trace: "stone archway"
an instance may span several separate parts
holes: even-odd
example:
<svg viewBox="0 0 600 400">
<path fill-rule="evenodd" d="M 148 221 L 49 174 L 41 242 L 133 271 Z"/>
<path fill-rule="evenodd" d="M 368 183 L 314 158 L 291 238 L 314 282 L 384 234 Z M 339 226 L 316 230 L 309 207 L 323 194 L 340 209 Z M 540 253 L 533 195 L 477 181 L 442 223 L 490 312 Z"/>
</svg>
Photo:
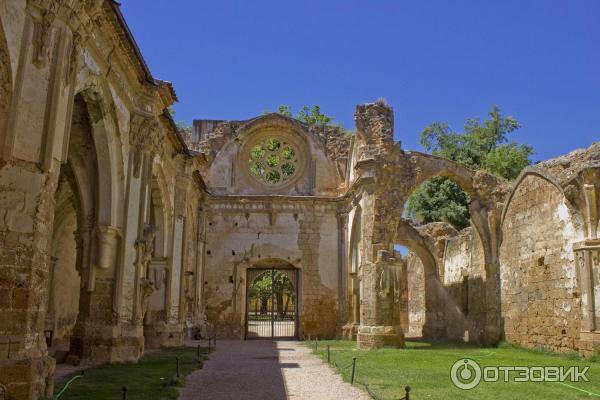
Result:
<svg viewBox="0 0 600 400">
<path fill-rule="evenodd" d="M 436 177 L 444 177 L 455 183 L 468 194 L 471 201 L 468 208 L 471 224 L 480 240 L 483 257 L 483 270 L 478 284 L 485 294 L 480 297 L 486 311 L 483 318 L 478 317 L 477 328 L 469 329 L 480 332 L 475 336 L 488 343 L 497 342 L 500 338 L 500 303 L 498 285 L 498 250 L 501 238 L 499 228 L 501 210 L 496 205 L 506 194 L 502 179 L 480 171 L 474 171 L 455 162 L 431 155 L 415 152 L 394 153 L 396 161 L 385 166 L 379 179 L 386 183 L 377 195 L 375 210 L 377 210 L 373 243 L 377 243 L 378 248 L 386 248 L 393 241 L 402 244 L 402 237 L 398 237 L 397 228 L 403 217 L 404 211 L 404 203 L 417 188 L 429 179 Z M 432 249 L 433 263 L 425 260 L 424 264 L 436 265 L 444 257 Z M 419 254 L 420 258 L 428 258 L 428 254 Z M 390 196 L 388 191 L 394 191 L 395 196 Z M 444 270 L 437 268 L 440 273 Z M 442 283 L 438 278 L 438 283 Z"/>
<path fill-rule="evenodd" d="M 90 353 L 83 350 L 87 335 L 83 326 L 92 313 L 96 314 L 99 310 L 90 310 L 88 298 L 93 289 L 94 270 L 92 266 L 93 241 L 95 237 L 96 214 L 98 198 L 98 167 L 90 117 L 86 103 L 81 96 L 77 96 L 74 101 L 71 131 L 66 163 L 62 166 L 56 195 L 56 206 L 53 220 L 54 234 L 51 251 L 53 267 L 49 300 L 49 317 L 46 321 L 47 326 L 56 340 L 52 347 L 56 347 L 57 362 L 63 361 L 68 350 L 68 361 L 75 364 L 90 357 Z"/>
<path fill-rule="evenodd" d="M 401 220 L 398 225 L 395 238 L 394 243 L 404 246 L 418 258 L 423 269 L 424 296 L 425 316 L 422 332 L 423 337 L 438 337 L 443 336 L 444 330 L 444 320 L 439 318 L 440 306 L 439 304 L 441 291 L 441 283 L 439 279 L 439 268 L 430 246 L 424 239 L 417 229 L 405 220 Z"/>
<path fill-rule="evenodd" d="M 119 182 L 112 172 L 111 159 L 109 155 L 109 133 L 104 127 L 102 107 L 97 102 L 98 98 L 88 92 L 74 96 L 70 135 L 64 169 L 73 194 L 73 203 L 77 205 L 77 228 L 75 233 L 76 251 L 75 267 L 80 277 L 77 321 L 72 330 L 68 357 L 70 363 L 77 363 L 83 360 L 89 363 L 100 363 L 113 359 L 110 350 L 114 320 L 112 304 L 118 235 L 118 229 L 111 224 L 116 223 L 114 208 L 114 189 Z M 60 209 L 56 209 L 54 217 L 55 224 L 60 228 L 61 224 Z M 58 240 L 53 245 L 52 253 L 59 251 L 62 245 Z M 55 274 L 53 282 L 58 282 L 60 277 Z"/>
</svg>

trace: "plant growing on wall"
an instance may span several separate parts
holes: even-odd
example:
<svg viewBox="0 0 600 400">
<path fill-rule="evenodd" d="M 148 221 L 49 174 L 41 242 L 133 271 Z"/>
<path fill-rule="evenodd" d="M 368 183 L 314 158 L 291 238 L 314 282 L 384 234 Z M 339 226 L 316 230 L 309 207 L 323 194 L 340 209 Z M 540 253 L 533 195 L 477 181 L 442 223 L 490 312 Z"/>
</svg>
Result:
<svg viewBox="0 0 600 400">
<path fill-rule="evenodd" d="M 334 117 L 328 115 L 323 113 L 319 105 L 315 105 L 311 107 L 305 105 L 301 109 L 294 117 L 291 106 L 287 105 L 279 105 L 277 112 L 278 113 L 287 117 L 294 118 L 305 123 L 309 125 L 323 126 L 332 124 Z"/>
</svg>

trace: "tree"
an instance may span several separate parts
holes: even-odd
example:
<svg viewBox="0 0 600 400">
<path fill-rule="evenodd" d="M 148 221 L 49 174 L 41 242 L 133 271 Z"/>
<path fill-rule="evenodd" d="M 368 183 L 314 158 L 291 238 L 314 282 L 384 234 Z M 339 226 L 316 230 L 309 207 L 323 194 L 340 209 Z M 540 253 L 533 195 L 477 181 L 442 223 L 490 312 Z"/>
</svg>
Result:
<svg viewBox="0 0 600 400">
<path fill-rule="evenodd" d="M 271 271 L 263 273 L 255 279 L 250 288 L 249 297 L 253 299 L 258 299 L 260 302 L 260 314 L 263 315 L 268 312 L 268 303 L 271 298 L 272 294 L 272 282 Z"/>
<path fill-rule="evenodd" d="M 277 304 L 277 312 L 280 317 L 285 317 L 287 314 L 290 300 L 295 300 L 295 292 L 293 284 L 286 274 L 279 271 L 274 271 L 273 278 L 273 291 L 275 295 L 275 299 Z"/>
<path fill-rule="evenodd" d="M 269 310 L 269 300 L 275 300 L 271 307 L 276 307 L 276 311 L 280 317 L 285 317 L 287 314 L 290 300 L 295 302 L 295 290 L 293 284 L 287 275 L 277 270 L 272 271 L 268 270 L 258 276 L 253 282 L 250 288 L 249 298 L 259 300 L 260 304 L 260 314 L 263 315 L 275 310 Z"/>
<path fill-rule="evenodd" d="M 475 170 L 483 170 L 510 180 L 515 179 L 524 167 L 531 163 L 529 157 L 534 152 L 531 146 L 508 141 L 507 136 L 521 127 L 518 121 L 510 116 L 503 116 L 497 106 L 493 106 L 488 114 L 488 118 L 482 122 L 477 118 L 467 119 L 462 133 L 453 132 L 447 123 L 437 122 L 428 126 L 421 132 L 420 141 L 425 149 L 435 155 L 450 159 Z M 469 197 L 458 185 L 446 178 L 436 177 L 427 181 L 414 191 L 409 199 L 407 210 L 410 217 L 420 223 L 426 223 L 438 221 L 446 221 L 460 230 L 468 226 L 470 217 L 468 209 Z"/>
</svg>

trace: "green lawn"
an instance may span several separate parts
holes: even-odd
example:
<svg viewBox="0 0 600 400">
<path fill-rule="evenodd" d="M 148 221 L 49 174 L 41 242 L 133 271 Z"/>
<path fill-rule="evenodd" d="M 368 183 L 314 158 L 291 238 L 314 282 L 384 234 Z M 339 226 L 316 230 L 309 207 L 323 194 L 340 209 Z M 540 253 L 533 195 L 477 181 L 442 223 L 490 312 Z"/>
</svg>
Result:
<svg viewBox="0 0 600 400">
<path fill-rule="evenodd" d="M 185 376 L 202 366 L 202 360 L 206 359 L 208 349 L 201 349 L 201 360 L 197 360 L 197 348 L 187 347 L 171 348 L 150 352 L 143 356 L 138 363 L 120 363 L 108 364 L 86 370 L 83 378 L 75 380 L 64 393 L 60 396 L 60 400 L 122 400 L 122 386 L 128 386 L 128 400 L 152 400 L 177 399 L 178 393 L 177 387 L 184 384 Z M 60 392 L 65 382 L 72 377 L 69 377 L 55 387 L 55 396 Z M 180 379 L 176 378 L 176 357 L 179 357 L 180 371 Z"/>
<path fill-rule="evenodd" d="M 483 348 L 461 343 L 435 342 L 408 342 L 405 349 L 386 348 L 369 351 L 358 351 L 354 341 L 319 341 L 317 353 L 326 362 L 326 346 L 330 345 L 331 359 L 346 381 L 350 381 L 350 368 L 345 368 L 356 357 L 356 385 L 363 387 L 365 383 L 380 400 L 399 399 L 404 396 L 404 387 L 408 384 L 411 388 L 411 399 L 504 399 L 508 400 L 535 399 L 567 399 L 600 398 L 600 363 L 592 360 L 583 360 L 575 355 L 561 356 L 519 348 L 506 344 L 502 344 L 495 348 Z M 472 390 L 461 390 L 454 386 L 450 378 L 450 371 L 453 364 L 461 358 L 471 358 L 483 367 L 488 366 L 571 366 L 590 367 L 588 375 L 590 382 L 566 383 L 550 382 L 513 382 L 482 382 Z M 315 350 L 314 342 L 306 342 L 306 345 Z"/>
</svg>

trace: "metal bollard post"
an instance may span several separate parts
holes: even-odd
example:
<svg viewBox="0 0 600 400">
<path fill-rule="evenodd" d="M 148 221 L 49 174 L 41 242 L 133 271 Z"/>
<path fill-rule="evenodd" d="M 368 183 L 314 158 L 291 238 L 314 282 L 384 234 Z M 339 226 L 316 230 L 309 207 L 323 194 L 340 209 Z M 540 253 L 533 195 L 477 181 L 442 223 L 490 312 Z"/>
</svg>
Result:
<svg viewBox="0 0 600 400">
<path fill-rule="evenodd" d="M 208 351 L 210 354 L 211 348 L 211 339 L 209 336 L 208 341 Z"/>
<path fill-rule="evenodd" d="M 351 382 L 352 385 L 354 382 L 355 376 L 356 358 L 353 358 L 352 361 Z"/>
<path fill-rule="evenodd" d="M 214 341 L 213 346 L 214 344 L 214 348 L 216 351 L 217 343 L 217 334 L 215 333 L 214 337 Z"/>
<path fill-rule="evenodd" d="M 405 399 L 406 400 L 410 400 L 410 390 L 411 390 L 410 386 L 406 386 L 405 389 L 406 394 Z"/>
<path fill-rule="evenodd" d="M 330 362 L 330 345 L 327 345 L 327 361 L 329 365 Z"/>
<path fill-rule="evenodd" d="M 127 386 L 123 386 L 122 389 L 122 400 L 127 400 L 128 398 L 128 390 Z"/>
<path fill-rule="evenodd" d="M 200 359 L 200 345 L 197 345 L 197 358 Z"/>
<path fill-rule="evenodd" d="M 178 379 L 180 376 L 180 372 L 179 357 L 176 357 L 176 375 Z"/>
</svg>

